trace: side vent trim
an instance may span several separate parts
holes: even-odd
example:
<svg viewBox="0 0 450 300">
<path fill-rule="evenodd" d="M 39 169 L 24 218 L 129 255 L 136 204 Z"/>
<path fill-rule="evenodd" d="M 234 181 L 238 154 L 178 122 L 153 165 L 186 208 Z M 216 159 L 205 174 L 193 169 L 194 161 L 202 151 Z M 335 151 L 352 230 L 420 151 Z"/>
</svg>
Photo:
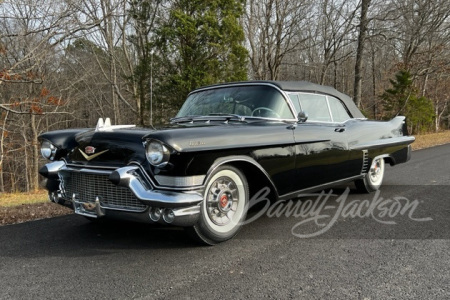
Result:
<svg viewBox="0 0 450 300">
<path fill-rule="evenodd" d="M 363 162 L 362 167 L 361 174 L 366 174 L 368 172 L 369 168 L 369 159 L 368 150 L 362 150 L 363 154 Z"/>
</svg>

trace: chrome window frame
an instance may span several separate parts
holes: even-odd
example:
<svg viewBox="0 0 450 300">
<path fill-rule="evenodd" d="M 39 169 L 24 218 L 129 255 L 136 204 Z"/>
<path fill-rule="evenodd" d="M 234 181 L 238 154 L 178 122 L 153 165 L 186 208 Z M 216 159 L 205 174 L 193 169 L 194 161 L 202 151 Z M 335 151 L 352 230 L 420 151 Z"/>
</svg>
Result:
<svg viewBox="0 0 450 300">
<path fill-rule="evenodd" d="M 348 121 L 353 119 L 348 112 L 348 110 L 343 102 L 338 98 L 329 95 L 318 93 L 295 91 L 289 91 L 291 92 L 287 92 L 288 97 L 291 101 L 290 95 L 296 95 L 299 102 L 298 104 L 303 111 L 303 109 L 299 99 L 299 95 L 301 94 L 306 95 L 304 94 L 324 96 L 326 100 L 328 111 L 329 112 L 331 121 L 323 121 L 307 120 L 308 123 L 316 123 L 337 124 L 342 124 Z M 345 110 L 346 110 L 349 117 L 346 121 L 338 122 L 334 121 L 334 119 L 329 102 L 329 97 L 331 97 L 338 100 L 343 106 Z M 299 111 L 295 114 L 298 115 Z M 294 108 L 295 110 L 295 105 Z"/>
</svg>

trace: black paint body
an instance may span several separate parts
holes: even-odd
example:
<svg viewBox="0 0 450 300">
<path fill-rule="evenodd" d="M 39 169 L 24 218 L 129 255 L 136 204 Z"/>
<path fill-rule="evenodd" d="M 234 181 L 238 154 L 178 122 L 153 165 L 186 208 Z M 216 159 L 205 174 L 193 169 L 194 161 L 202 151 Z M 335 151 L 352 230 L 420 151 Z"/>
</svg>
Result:
<svg viewBox="0 0 450 300">
<path fill-rule="evenodd" d="M 157 129 L 141 128 L 131 128 L 108 131 L 95 131 L 91 129 L 74 129 L 54 131 L 42 134 L 39 139 L 50 141 L 59 149 L 55 160 L 63 159 L 67 164 L 97 168 L 117 168 L 132 164 L 140 165 L 150 178 L 154 179 L 154 175 L 179 176 L 205 175 L 205 182 L 214 168 L 224 162 L 235 165 L 242 169 L 251 183 L 254 175 L 260 182 L 262 177 L 272 188 L 278 198 L 290 197 L 299 191 L 318 188 L 326 185 L 344 181 L 350 181 L 362 177 L 364 155 L 370 160 L 382 154 L 391 165 L 409 160 L 410 145 L 415 139 L 407 135 L 404 117 L 399 117 L 387 122 L 359 119 L 359 115 L 343 123 L 298 122 L 261 119 L 251 119 L 244 121 L 215 118 L 169 125 Z M 158 168 L 150 165 L 146 159 L 144 143 L 152 139 L 163 142 L 171 152 L 170 160 L 164 168 Z M 88 162 L 78 150 L 84 151 L 87 146 L 95 147 L 97 152 L 108 150 L 107 152 Z M 157 180 L 151 181 L 156 185 L 151 188 L 171 188 L 157 186 Z M 356 111 L 355 106 L 348 111 Z"/>
</svg>

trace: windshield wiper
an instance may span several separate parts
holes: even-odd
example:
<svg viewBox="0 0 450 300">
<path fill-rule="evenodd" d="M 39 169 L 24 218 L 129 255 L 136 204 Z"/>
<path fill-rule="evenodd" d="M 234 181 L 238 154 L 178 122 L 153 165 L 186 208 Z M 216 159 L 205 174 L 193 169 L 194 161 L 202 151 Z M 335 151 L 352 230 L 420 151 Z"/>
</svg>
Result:
<svg viewBox="0 0 450 300">
<path fill-rule="evenodd" d="M 232 119 L 236 119 L 241 122 L 245 122 L 245 117 L 237 114 L 233 114 L 219 113 L 210 113 L 209 116 L 216 116 L 225 117 L 227 120 L 228 121 Z"/>
<path fill-rule="evenodd" d="M 186 122 L 190 122 L 194 120 L 195 119 L 202 118 L 202 116 L 193 115 L 191 116 L 175 117 L 170 119 L 170 122 L 173 123 Z"/>
<path fill-rule="evenodd" d="M 197 115 L 178 117 L 177 117 L 170 119 L 170 123 L 175 123 L 192 122 L 197 120 L 202 121 L 220 120 L 225 119 L 226 123 L 227 122 L 231 120 L 236 120 L 240 122 L 246 122 L 245 117 L 235 114 L 215 113 L 211 113 L 211 114 L 203 116 Z"/>
</svg>

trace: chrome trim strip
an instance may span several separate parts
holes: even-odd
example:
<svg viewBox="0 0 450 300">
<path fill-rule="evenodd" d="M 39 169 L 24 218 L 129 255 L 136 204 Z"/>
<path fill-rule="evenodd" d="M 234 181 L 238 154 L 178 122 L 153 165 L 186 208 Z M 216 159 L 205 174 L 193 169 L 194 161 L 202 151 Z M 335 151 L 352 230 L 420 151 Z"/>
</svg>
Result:
<svg viewBox="0 0 450 300">
<path fill-rule="evenodd" d="M 362 163 L 361 174 L 366 174 L 369 170 L 369 155 L 368 150 L 362 150 L 362 154 L 363 158 L 362 159 Z"/>
<path fill-rule="evenodd" d="M 116 167 L 107 167 L 103 166 L 89 165 L 84 165 L 80 164 L 80 165 L 72 163 L 67 163 L 66 161 L 66 166 L 78 168 L 89 169 L 97 169 L 114 170 L 118 168 Z"/>
<path fill-rule="evenodd" d="M 364 174 L 363 174 L 351 177 L 329 183 L 324 184 L 300 190 L 283 195 L 279 197 L 279 200 L 287 200 L 294 199 L 300 197 L 302 193 L 316 191 L 321 189 L 325 189 L 341 184 L 353 181 L 364 177 Z"/>
<path fill-rule="evenodd" d="M 404 145 L 410 144 L 415 141 L 415 137 L 411 136 L 400 136 L 402 137 L 397 137 L 385 139 L 382 139 L 371 142 L 359 144 L 354 145 L 350 147 L 350 150 L 358 150 L 371 149 L 381 147 Z"/>
<path fill-rule="evenodd" d="M 157 182 L 161 185 L 165 186 L 182 187 L 201 186 L 203 183 L 206 176 L 205 175 L 187 176 L 173 176 L 155 175 L 155 178 Z"/>
<path fill-rule="evenodd" d="M 83 173 L 101 175 L 110 175 L 112 172 L 112 170 L 106 171 L 108 170 L 100 170 L 83 168 L 77 169 L 79 168 L 71 168 L 66 165 L 58 171 L 68 171 L 76 173 Z"/>
</svg>

